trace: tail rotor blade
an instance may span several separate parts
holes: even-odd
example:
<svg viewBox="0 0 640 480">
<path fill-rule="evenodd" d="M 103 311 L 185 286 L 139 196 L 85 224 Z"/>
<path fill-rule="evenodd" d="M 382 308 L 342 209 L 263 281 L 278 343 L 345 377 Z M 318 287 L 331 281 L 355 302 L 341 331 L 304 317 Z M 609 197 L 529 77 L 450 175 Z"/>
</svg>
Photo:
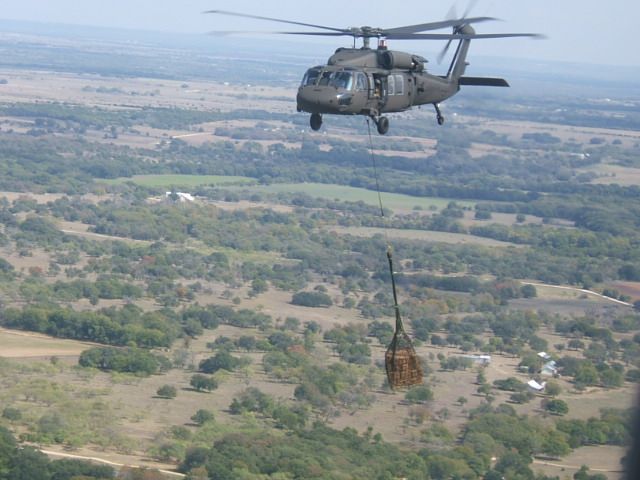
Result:
<svg viewBox="0 0 640 480">
<path fill-rule="evenodd" d="M 474 9 L 478 2 L 478 0 L 470 0 L 464 13 L 462 17 L 463 19 L 467 18 L 473 9 Z"/>
<path fill-rule="evenodd" d="M 443 49 L 438 55 L 437 60 L 438 64 L 441 64 L 449 49 L 452 42 L 452 39 L 449 39 L 447 43 Z"/>
</svg>

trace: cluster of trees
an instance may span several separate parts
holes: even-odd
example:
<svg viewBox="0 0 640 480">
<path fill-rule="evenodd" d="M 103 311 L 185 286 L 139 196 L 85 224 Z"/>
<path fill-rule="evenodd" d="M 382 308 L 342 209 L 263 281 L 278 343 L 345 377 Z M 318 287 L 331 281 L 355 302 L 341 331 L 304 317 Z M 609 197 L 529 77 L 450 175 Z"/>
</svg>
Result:
<svg viewBox="0 0 640 480">
<path fill-rule="evenodd" d="M 295 305 L 305 306 L 310 307 L 330 307 L 333 303 L 329 295 L 323 292 L 314 291 L 310 292 L 304 291 L 295 293 L 292 297 L 291 303 Z"/>
<path fill-rule="evenodd" d="M 71 302 L 83 299 L 89 299 L 93 305 L 97 305 L 100 299 L 122 299 L 133 300 L 143 297 L 144 291 L 142 287 L 114 278 L 103 278 L 93 281 L 78 279 L 67 282 L 58 280 L 51 285 L 37 276 L 25 280 L 20 287 L 20 293 L 26 300 L 34 302 Z"/>
<path fill-rule="evenodd" d="M 567 441 L 572 448 L 577 448 L 586 445 L 629 445 L 632 433 L 631 429 L 633 424 L 633 410 L 602 409 L 600 418 L 590 418 L 586 420 L 574 419 L 557 421 L 557 429 L 567 435 Z"/>
<path fill-rule="evenodd" d="M 147 376 L 155 374 L 167 370 L 171 366 L 169 360 L 165 357 L 155 354 L 143 349 L 131 348 L 96 347 L 82 352 L 79 359 L 79 365 L 86 367 L 95 368 L 112 371 L 130 373 L 138 375 Z"/>
<path fill-rule="evenodd" d="M 604 362 L 603 360 L 595 362 L 589 359 L 579 359 L 569 356 L 565 356 L 558 360 L 558 365 L 563 376 L 572 377 L 574 383 L 578 389 L 583 389 L 588 386 L 601 386 L 607 388 L 614 388 L 621 387 L 624 382 L 624 375 L 625 369 L 623 365 L 615 362 L 610 364 Z"/>
<path fill-rule="evenodd" d="M 105 480 L 116 478 L 115 470 L 110 466 L 98 465 L 92 463 L 69 459 L 52 461 L 44 454 L 32 447 L 20 447 L 12 434 L 6 427 L 0 426 L 0 479 L 5 480 L 72 480 L 80 478 L 86 479 Z"/>
<path fill-rule="evenodd" d="M 304 404 L 298 403 L 294 405 L 288 405 L 283 402 L 276 401 L 273 397 L 262 392 L 258 388 L 251 387 L 242 392 L 238 397 L 234 398 L 229 408 L 230 412 L 235 415 L 241 414 L 247 412 L 261 415 L 265 418 L 272 419 L 276 428 L 285 428 L 289 430 L 296 430 L 303 429 L 306 425 L 309 419 L 310 414 L 309 410 Z"/>
<path fill-rule="evenodd" d="M 466 433 L 462 444 L 451 449 L 423 449 L 416 452 L 407 451 L 385 441 L 370 429 L 361 435 L 349 428 L 339 431 L 316 422 L 309 429 L 292 429 L 286 437 L 265 432 L 228 434 L 216 441 L 211 448 L 194 447 L 187 450 L 185 458 L 180 467 L 181 472 L 223 480 L 239 478 L 254 478 L 275 473 L 286 476 L 309 479 L 343 478 L 347 479 L 366 478 L 415 478 L 425 479 L 462 478 L 470 480 L 501 478 L 552 480 L 544 475 L 536 476 L 531 469 L 531 452 L 540 450 L 556 453 L 567 446 L 563 435 L 552 429 L 544 429 L 525 419 L 507 415 L 512 421 L 492 412 L 483 422 L 478 421 Z M 255 391 L 246 391 L 246 411 L 261 412 L 270 408 L 270 399 Z M 514 443 L 501 438 L 497 440 L 491 437 L 487 431 L 505 432 L 513 428 L 519 441 Z M 242 400 L 233 403 L 242 412 Z M 492 456 L 497 456 L 498 462 L 492 463 Z"/>
<path fill-rule="evenodd" d="M 135 345 L 141 347 L 169 347 L 181 333 L 181 328 L 177 317 L 169 311 L 144 312 L 134 305 L 127 305 L 119 309 L 109 307 L 96 312 L 86 311 L 78 312 L 68 308 L 46 305 L 34 305 L 18 309 L 12 308 L 4 310 L 0 315 L 0 325 L 9 328 L 38 332 L 58 337 L 92 341 L 109 345 Z"/>
<path fill-rule="evenodd" d="M 204 373 L 213 374 L 220 370 L 225 370 L 229 372 L 232 372 L 241 367 L 247 365 L 250 361 L 246 358 L 235 357 L 225 350 L 222 350 L 213 356 L 203 360 L 199 364 L 199 370 Z"/>
<path fill-rule="evenodd" d="M 334 343 L 333 349 L 339 354 L 341 359 L 349 363 L 369 365 L 371 356 L 371 350 L 368 343 L 368 331 L 363 326 L 355 324 L 351 324 L 343 327 L 336 327 L 324 333 L 324 340 Z"/>
</svg>

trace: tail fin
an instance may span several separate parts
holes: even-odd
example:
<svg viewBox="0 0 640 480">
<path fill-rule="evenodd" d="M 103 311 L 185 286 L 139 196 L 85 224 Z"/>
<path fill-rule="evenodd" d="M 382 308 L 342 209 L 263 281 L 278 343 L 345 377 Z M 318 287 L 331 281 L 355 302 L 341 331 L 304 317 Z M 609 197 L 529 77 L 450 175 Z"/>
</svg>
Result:
<svg viewBox="0 0 640 480">
<path fill-rule="evenodd" d="M 468 64 L 466 59 L 471 40 L 469 39 L 460 40 L 446 77 L 451 81 L 458 81 L 464 74 Z M 475 34 L 475 30 L 469 25 L 464 25 L 456 29 L 459 34 L 471 35 Z"/>
</svg>

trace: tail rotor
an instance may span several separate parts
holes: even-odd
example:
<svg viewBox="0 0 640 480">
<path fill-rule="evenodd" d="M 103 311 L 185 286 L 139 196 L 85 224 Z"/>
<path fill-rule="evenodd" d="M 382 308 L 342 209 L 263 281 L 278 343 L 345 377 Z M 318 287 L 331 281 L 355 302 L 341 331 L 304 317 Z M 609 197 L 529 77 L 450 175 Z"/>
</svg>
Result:
<svg viewBox="0 0 640 480">
<path fill-rule="evenodd" d="M 461 27 L 465 25 L 465 22 L 471 12 L 474 8 L 478 1 L 479 0 L 470 0 L 461 18 L 457 16 L 457 9 L 455 3 L 451 6 L 447 14 L 446 19 L 451 21 L 458 20 L 461 22 L 453 26 L 453 35 L 460 33 Z M 453 41 L 453 38 L 450 38 L 441 52 L 438 54 L 437 59 L 438 64 L 441 64 L 447 53 Z"/>
</svg>

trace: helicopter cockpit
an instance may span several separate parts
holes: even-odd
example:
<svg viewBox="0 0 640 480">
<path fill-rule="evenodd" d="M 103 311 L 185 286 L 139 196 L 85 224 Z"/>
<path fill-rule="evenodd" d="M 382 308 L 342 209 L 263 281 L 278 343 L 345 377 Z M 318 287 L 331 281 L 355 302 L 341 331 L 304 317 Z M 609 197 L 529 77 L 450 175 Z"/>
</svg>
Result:
<svg viewBox="0 0 640 480">
<path fill-rule="evenodd" d="M 365 90 L 367 87 L 365 73 L 345 70 L 324 70 L 318 67 L 314 67 L 307 71 L 303 78 L 301 86 L 328 86 L 338 89 L 350 91 L 354 89 L 359 90 Z"/>
<path fill-rule="evenodd" d="M 318 66 L 308 69 L 303 78 L 297 94 L 297 110 L 311 112 L 312 116 L 311 125 L 314 130 L 319 129 L 322 121 L 321 116 L 324 113 L 350 114 L 355 115 L 372 108 L 378 108 L 381 101 L 382 79 L 376 80 L 375 74 L 369 74 L 362 70 L 356 68 L 327 65 L 329 66 Z M 371 106 L 367 106 L 368 102 L 374 102 Z"/>
</svg>

